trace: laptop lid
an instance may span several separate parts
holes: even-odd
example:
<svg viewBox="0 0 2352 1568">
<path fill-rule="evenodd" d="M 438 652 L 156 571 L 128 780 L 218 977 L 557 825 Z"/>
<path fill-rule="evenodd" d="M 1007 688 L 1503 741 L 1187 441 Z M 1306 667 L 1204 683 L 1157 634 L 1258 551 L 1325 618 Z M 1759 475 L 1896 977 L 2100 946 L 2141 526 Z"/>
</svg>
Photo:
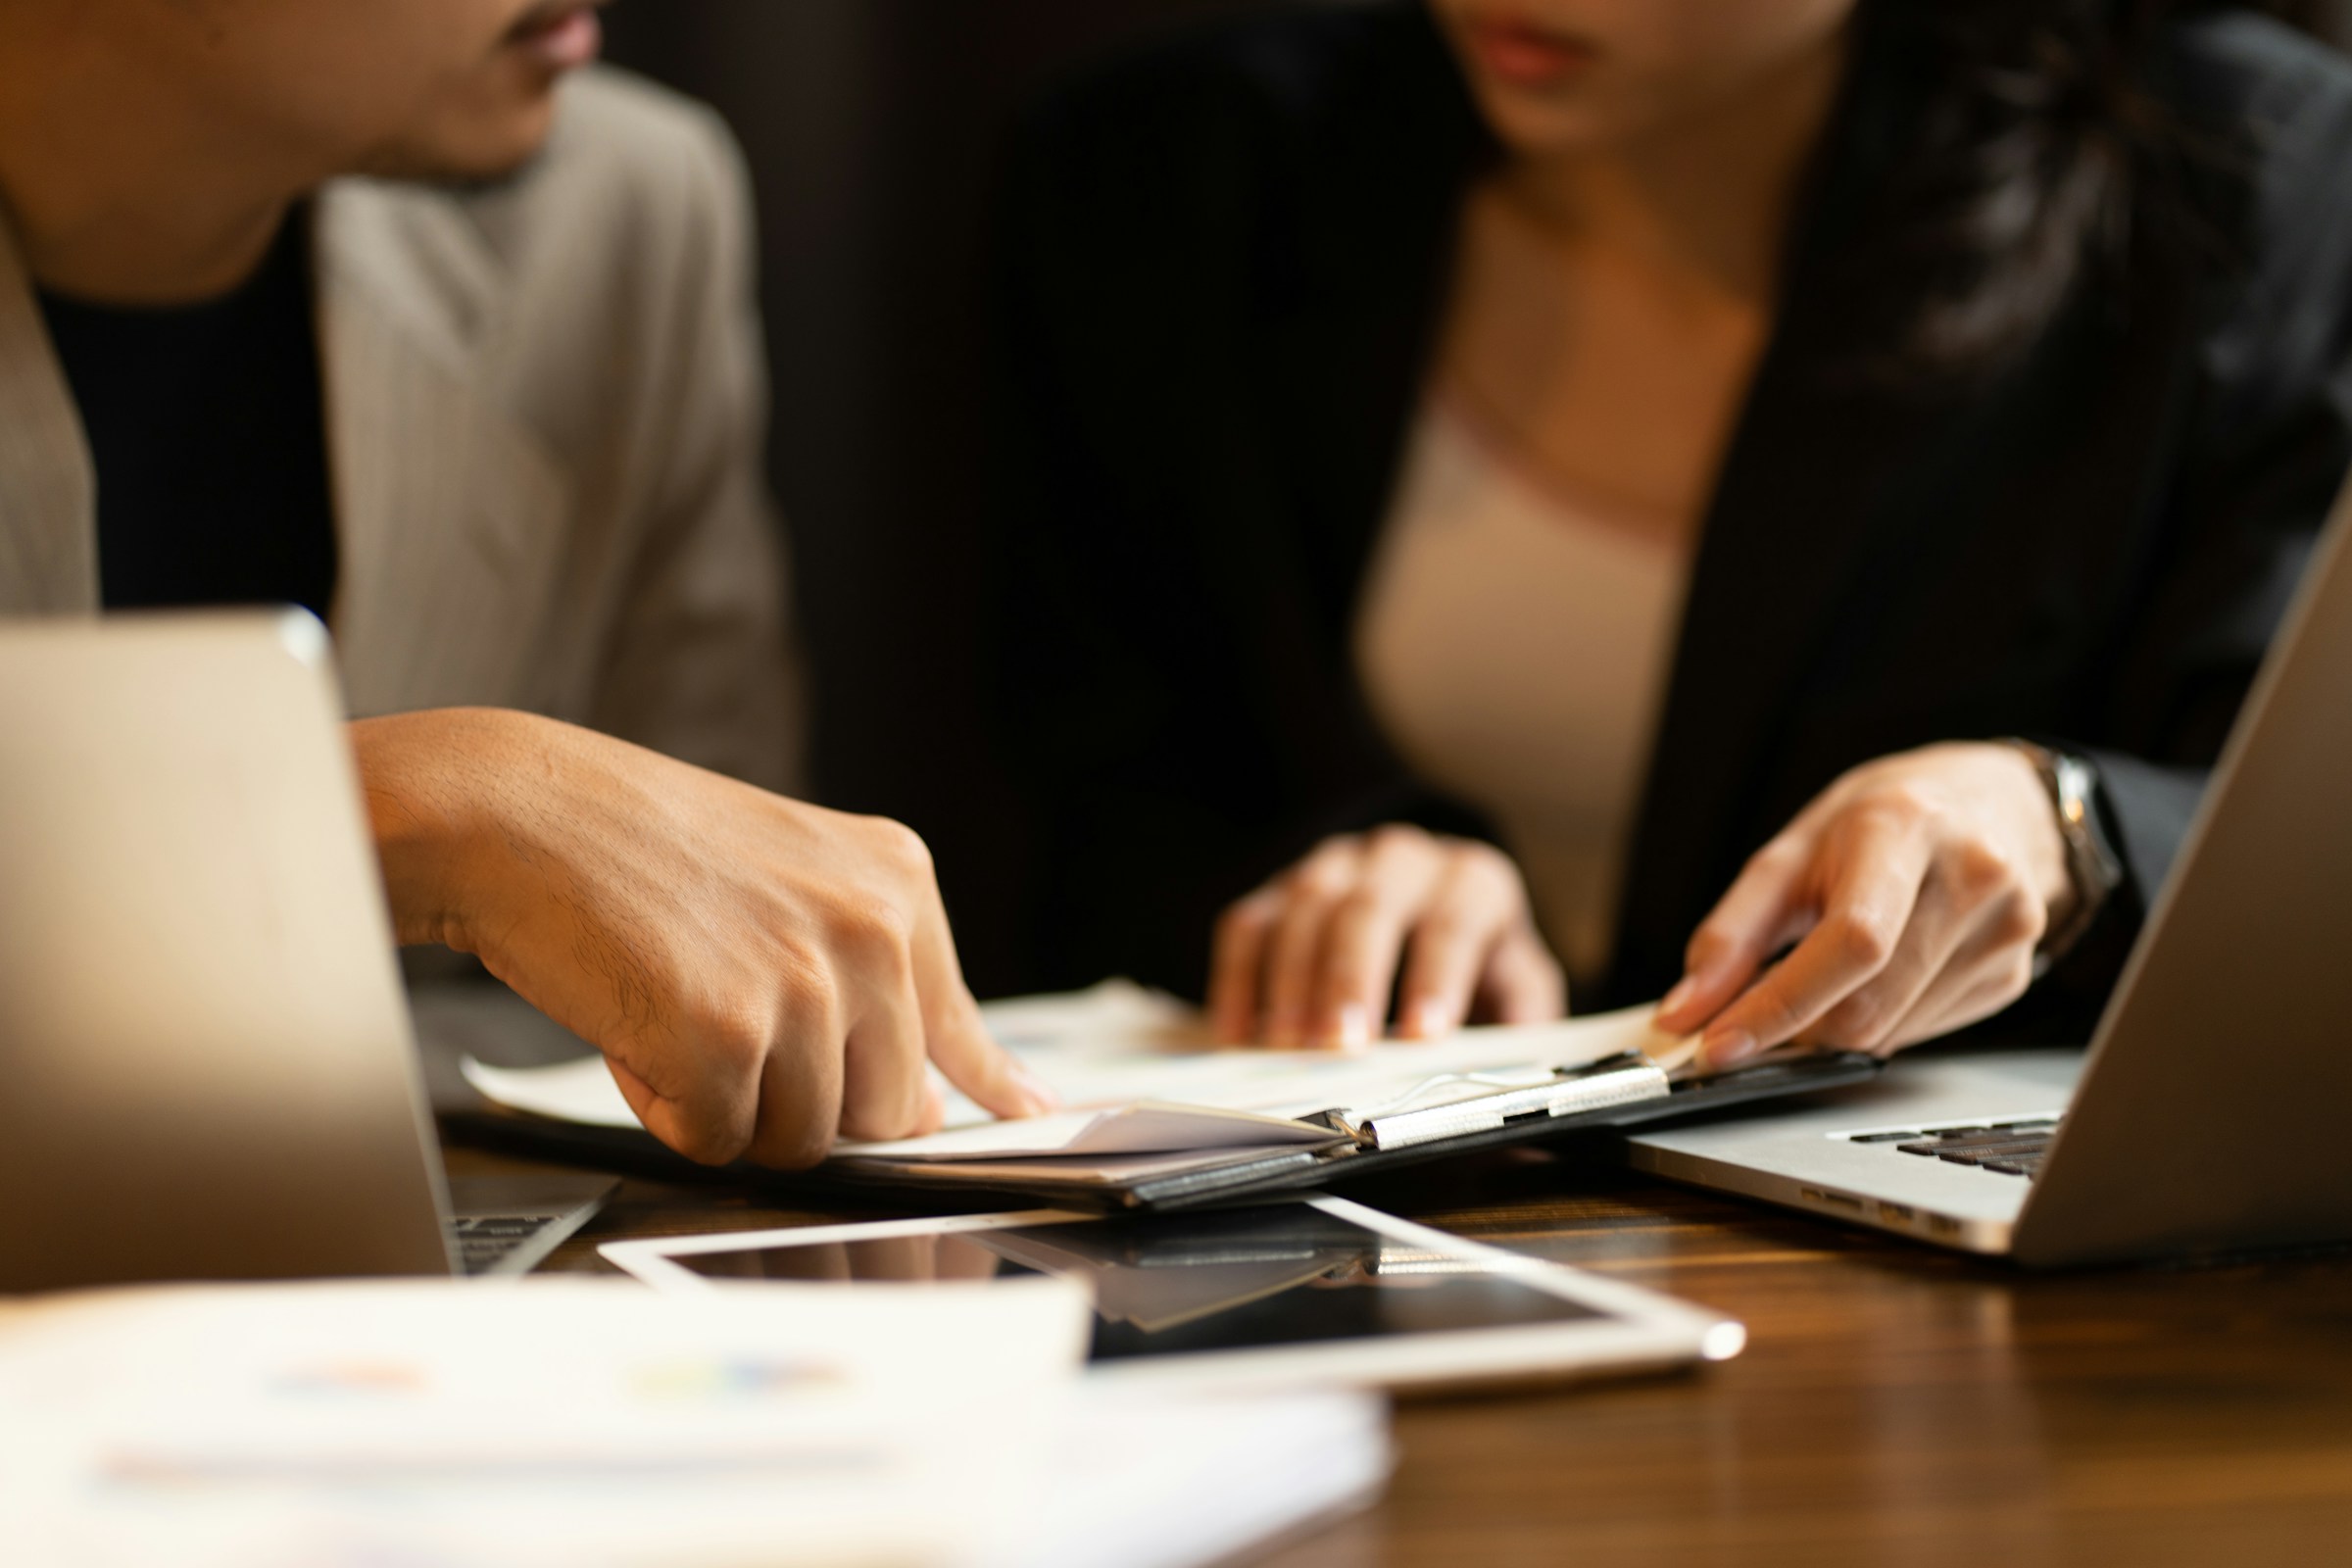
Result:
<svg viewBox="0 0 2352 1568">
<path fill-rule="evenodd" d="M 135 1281 L 450 1272 L 439 1176 L 385 909 L 321 627 L 292 612 L 16 623 L 0 627 L 0 1290 L 29 1290 Z"/>
<path fill-rule="evenodd" d="M 2206 791 L 2198 815 L 2103 1019 L 2072 1109 L 2019 1220 L 2012 1250 L 2027 1263 L 2081 1262 L 2352 1238 L 2352 1143 L 2343 1121 L 2352 1104 L 2352 487 L 2347 489 Z"/>
</svg>

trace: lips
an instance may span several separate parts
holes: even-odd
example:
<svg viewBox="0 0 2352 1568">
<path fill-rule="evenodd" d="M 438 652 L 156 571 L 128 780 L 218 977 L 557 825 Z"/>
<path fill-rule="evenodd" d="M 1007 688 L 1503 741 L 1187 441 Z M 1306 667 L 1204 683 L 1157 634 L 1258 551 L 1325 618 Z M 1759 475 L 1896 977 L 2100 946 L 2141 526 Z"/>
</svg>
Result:
<svg viewBox="0 0 2352 1568">
<path fill-rule="evenodd" d="M 602 25 L 597 13 L 601 0 L 550 0 L 525 13 L 509 32 L 506 46 L 523 52 L 551 70 L 569 71 L 592 63 L 602 50 Z"/>
<path fill-rule="evenodd" d="M 1471 21 L 1466 29 L 1466 44 L 1481 69 L 1490 75 L 1518 87 L 1541 88 L 1562 86 L 1587 71 L 1598 58 L 1598 48 L 1590 40 L 1547 30 L 1522 18 L 1494 17 Z"/>
</svg>

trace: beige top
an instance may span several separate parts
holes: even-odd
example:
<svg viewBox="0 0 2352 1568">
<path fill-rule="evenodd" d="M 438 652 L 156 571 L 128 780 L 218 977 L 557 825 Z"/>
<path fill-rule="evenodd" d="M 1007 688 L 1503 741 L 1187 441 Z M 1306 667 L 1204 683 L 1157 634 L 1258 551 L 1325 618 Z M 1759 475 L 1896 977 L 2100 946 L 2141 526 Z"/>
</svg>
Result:
<svg viewBox="0 0 2352 1568">
<path fill-rule="evenodd" d="M 344 178 L 321 191 L 315 214 L 319 333 L 342 575 L 330 619 L 347 701 L 358 715 L 460 705 L 509 706 L 582 723 L 773 788 L 796 783 L 799 707 L 784 624 L 780 541 L 761 471 L 766 401 L 756 305 L 750 197 L 738 154 L 712 115 L 614 72 L 591 72 L 566 83 L 547 152 L 518 179 L 472 191 Z M 98 609 L 94 478 L 83 433 L 6 222 L 0 220 L 0 615 L 91 613 Z"/>
<path fill-rule="evenodd" d="M 1354 631 L 1356 664 L 1374 714 L 1391 743 L 1420 777 L 1490 815 L 1526 874 L 1540 923 L 1574 979 L 1592 979 L 1609 964 L 1623 864 L 1671 665 L 1690 564 L 1679 531 L 1618 506 L 1582 503 L 1520 474 L 1448 405 L 1433 399 L 1420 417 Z"/>
</svg>

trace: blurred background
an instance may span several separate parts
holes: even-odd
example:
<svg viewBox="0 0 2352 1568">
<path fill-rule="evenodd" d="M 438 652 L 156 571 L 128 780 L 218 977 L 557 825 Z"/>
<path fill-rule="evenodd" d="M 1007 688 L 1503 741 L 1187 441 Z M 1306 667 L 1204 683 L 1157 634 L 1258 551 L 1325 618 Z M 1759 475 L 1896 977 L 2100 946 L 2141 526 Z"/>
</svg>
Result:
<svg viewBox="0 0 2352 1568">
<path fill-rule="evenodd" d="M 985 444 L 973 416 L 984 336 L 983 230 L 1004 135 L 1019 103 L 1038 85 L 1091 57 L 1263 0 L 635 0 L 608 15 L 612 58 L 717 106 L 748 150 L 760 201 L 766 326 L 775 389 L 772 475 L 791 526 L 801 624 L 815 665 L 817 794 L 827 804 L 907 819 L 931 838 L 973 986 L 984 997 L 1017 986 L 1002 922 L 988 918 L 1010 890 L 1020 855 L 971 716 L 969 583 L 979 556 L 973 513 Z"/>
</svg>

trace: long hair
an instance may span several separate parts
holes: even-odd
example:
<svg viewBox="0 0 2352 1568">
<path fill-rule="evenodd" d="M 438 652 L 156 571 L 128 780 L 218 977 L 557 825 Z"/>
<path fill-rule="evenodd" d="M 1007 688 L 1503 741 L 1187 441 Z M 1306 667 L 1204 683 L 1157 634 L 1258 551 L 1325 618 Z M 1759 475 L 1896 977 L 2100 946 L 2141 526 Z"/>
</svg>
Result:
<svg viewBox="0 0 2352 1568">
<path fill-rule="evenodd" d="M 1857 321 L 1873 343 L 1868 368 L 1883 378 L 1917 382 L 1978 378 L 1996 371 L 2032 345 L 2078 288 L 2121 261 L 2141 183 L 2180 149 L 2180 130 L 2148 93 L 2145 69 L 2165 27 L 2195 14 L 2225 8 L 2196 0 L 1871 0 L 1900 9 L 1924 95 L 1885 208 L 1854 259 Z M 2334 0 L 2276 0 L 2246 6 L 2325 36 L 2337 22 Z"/>
</svg>

